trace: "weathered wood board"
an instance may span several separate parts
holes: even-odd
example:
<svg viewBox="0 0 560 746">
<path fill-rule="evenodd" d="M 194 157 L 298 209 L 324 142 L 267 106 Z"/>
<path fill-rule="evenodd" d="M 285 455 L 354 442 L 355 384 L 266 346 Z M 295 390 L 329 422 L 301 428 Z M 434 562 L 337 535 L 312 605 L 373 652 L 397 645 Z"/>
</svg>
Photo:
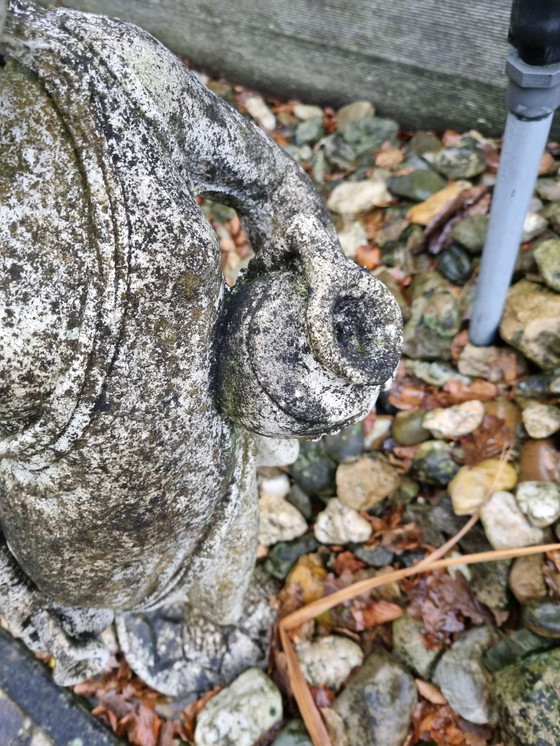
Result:
<svg viewBox="0 0 560 746">
<path fill-rule="evenodd" d="M 502 132 L 505 114 L 504 94 L 510 0 L 445 0 L 391 0 L 256 0 L 90 0 L 64 0 L 64 4 L 83 10 L 116 16 L 144 27 L 175 51 L 201 66 L 225 74 L 229 79 L 263 90 L 312 103 L 337 105 L 358 99 L 372 100 L 383 114 L 396 118 L 403 126 L 432 128 L 455 127 L 461 129 L 473 127 L 495 135 Z"/>
</svg>

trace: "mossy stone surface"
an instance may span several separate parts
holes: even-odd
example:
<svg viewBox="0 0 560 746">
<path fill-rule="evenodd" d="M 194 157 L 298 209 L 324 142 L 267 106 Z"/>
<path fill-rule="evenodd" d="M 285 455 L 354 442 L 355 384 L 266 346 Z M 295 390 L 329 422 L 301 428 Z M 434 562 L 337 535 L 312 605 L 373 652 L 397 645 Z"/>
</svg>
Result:
<svg viewBox="0 0 560 746">
<path fill-rule="evenodd" d="M 560 739 L 560 648 L 547 652 L 536 654 L 503 669 L 495 674 L 493 687 L 506 746 L 558 746 Z"/>
</svg>

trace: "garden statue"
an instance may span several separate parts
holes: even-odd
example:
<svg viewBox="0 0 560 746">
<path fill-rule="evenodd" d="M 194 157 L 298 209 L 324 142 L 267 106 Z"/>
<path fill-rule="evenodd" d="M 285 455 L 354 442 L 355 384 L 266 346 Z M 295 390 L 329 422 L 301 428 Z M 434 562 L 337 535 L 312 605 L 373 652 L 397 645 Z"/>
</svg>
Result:
<svg viewBox="0 0 560 746">
<path fill-rule="evenodd" d="M 343 257 L 326 209 L 302 170 L 269 138 L 204 87 L 186 67 L 150 35 L 129 24 L 64 9 L 46 11 L 25 0 L 11 0 L 1 41 L 0 94 L 0 611 L 12 632 L 33 650 L 53 653 L 55 680 L 66 686 L 92 675 L 105 664 L 108 654 L 99 634 L 115 620 L 120 642 L 133 668 L 161 692 L 179 695 L 208 688 L 239 672 L 239 660 L 261 654 L 270 620 L 266 585 L 253 573 L 257 541 L 256 463 L 285 463 L 296 456 L 294 436 L 318 437 L 364 417 L 398 364 L 402 321 L 396 301 L 378 280 Z M 207 197 L 237 209 L 257 256 L 231 291 L 225 288 L 217 239 L 196 198 Z"/>
</svg>

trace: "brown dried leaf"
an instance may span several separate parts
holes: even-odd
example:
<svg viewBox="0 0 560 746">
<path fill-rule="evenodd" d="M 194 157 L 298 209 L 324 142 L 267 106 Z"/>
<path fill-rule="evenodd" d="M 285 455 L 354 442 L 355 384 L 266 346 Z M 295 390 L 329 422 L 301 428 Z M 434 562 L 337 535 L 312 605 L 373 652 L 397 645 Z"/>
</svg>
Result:
<svg viewBox="0 0 560 746">
<path fill-rule="evenodd" d="M 315 704 L 318 708 L 330 707 L 335 699 L 335 695 L 333 691 L 327 687 L 316 687 L 310 685 L 309 687 L 313 700 Z"/>
<path fill-rule="evenodd" d="M 334 570 L 337 575 L 341 575 L 344 571 L 348 571 L 352 573 L 364 568 L 367 564 L 358 558 L 350 551 L 345 551 L 337 554 L 334 564 Z"/>
<path fill-rule="evenodd" d="M 363 629 L 384 624 L 392 621 L 404 615 L 403 611 L 397 604 L 382 600 L 373 602 L 360 611 L 362 617 Z"/>
<path fill-rule="evenodd" d="M 439 746 L 485 746 L 491 741 L 493 729 L 487 726 L 479 726 L 463 720 L 447 705 L 438 705 L 425 701 L 416 709 L 413 718 L 413 734 L 410 745 L 427 741 L 431 741 Z"/>
<path fill-rule="evenodd" d="M 357 248 L 354 260 L 357 265 L 372 270 L 380 266 L 381 262 L 381 252 L 378 247 L 365 244 Z"/>
<path fill-rule="evenodd" d="M 446 705 L 447 701 L 439 689 L 432 683 L 417 678 L 415 681 L 417 689 L 419 694 L 431 703 L 439 705 Z"/>
<path fill-rule="evenodd" d="M 453 576 L 443 573 L 432 573 L 421 578 L 410 587 L 409 594 L 411 601 L 409 610 L 412 615 L 423 623 L 426 642 L 432 647 L 439 647 L 443 644 L 449 645 L 457 634 L 463 631 L 468 624 L 492 624 L 493 620 L 491 614 L 472 594 L 469 584 L 461 573 L 457 572 Z"/>
<path fill-rule="evenodd" d="M 475 465 L 481 461 L 498 455 L 514 443 L 514 433 L 505 423 L 502 419 L 486 413 L 480 426 L 471 433 L 459 438 L 458 442 L 465 452 L 464 463 L 469 466 Z"/>
<path fill-rule="evenodd" d="M 162 721 L 153 710 L 140 703 L 123 718 L 119 720 L 117 732 L 118 735 L 127 735 L 129 742 L 135 746 L 157 746 L 160 727 Z"/>
<path fill-rule="evenodd" d="M 183 711 L 183 724 L 186 737 L 188 741 L 194 741 L 194 732 L 196 724 L 196 720 L 198 713 L 202 710 L 209 700 L 217 694 L 223 688 L 218 686 L 209 691 L 201 698 L 188 704 L 186 708 Z"/>
</svg>

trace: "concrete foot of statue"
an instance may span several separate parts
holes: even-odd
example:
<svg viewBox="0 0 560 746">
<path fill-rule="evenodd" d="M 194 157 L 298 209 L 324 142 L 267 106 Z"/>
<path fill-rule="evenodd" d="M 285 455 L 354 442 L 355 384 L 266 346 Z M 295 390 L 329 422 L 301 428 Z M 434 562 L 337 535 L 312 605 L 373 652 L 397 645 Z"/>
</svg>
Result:
<svg viewBox="0 0 560 746">
<path fill-rule="evenodd" d="M 152 611 L 117 614 L 116 623 L 119 642 L 128 664 L 147 684 L 168 696 L 197 699 L 215 686 L 229 683 L 248 667 L 266 665 L 272 627 L 278 616 L 268 600 L 278 591 L 275 583 L 261 570 L 257 568 L 245 597 L 242 614 L 236 625 L 222 626 L 199 614 L 190 604 L 175 604 Z"/>
</svg>

